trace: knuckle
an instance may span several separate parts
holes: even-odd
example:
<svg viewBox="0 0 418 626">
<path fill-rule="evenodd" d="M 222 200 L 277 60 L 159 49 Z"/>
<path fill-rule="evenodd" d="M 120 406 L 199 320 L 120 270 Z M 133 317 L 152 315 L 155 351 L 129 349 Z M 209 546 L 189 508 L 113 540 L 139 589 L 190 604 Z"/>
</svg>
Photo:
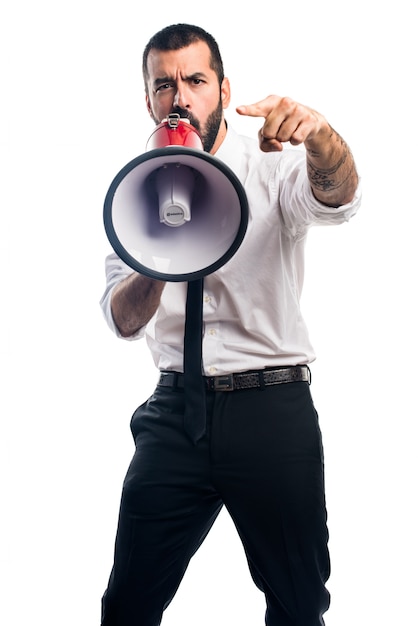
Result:
<svg viewBox="0 0 418 626">
<path fill-rule="evenodd" d="M 291 109 L 295 107 L 296 103 L 290 97 L 286 96 L 284 96 L 281 101 L 283 107 L 287 109 Z"/>
</svg>

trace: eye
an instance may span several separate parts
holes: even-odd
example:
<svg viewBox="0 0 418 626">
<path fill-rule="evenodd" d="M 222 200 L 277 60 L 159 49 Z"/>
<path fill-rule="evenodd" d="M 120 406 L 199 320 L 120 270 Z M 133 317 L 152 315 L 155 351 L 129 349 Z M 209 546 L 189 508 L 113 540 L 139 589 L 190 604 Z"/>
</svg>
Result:
<svg viewBox="0 0 418 626">
<path fill-rule="evenodd" d="M 156 91 L 157 93 L 160 92 L 165 91 L 173 87 L 174 86 L 170 83 L 165 83 L 157 87 Z"/>
</svg>

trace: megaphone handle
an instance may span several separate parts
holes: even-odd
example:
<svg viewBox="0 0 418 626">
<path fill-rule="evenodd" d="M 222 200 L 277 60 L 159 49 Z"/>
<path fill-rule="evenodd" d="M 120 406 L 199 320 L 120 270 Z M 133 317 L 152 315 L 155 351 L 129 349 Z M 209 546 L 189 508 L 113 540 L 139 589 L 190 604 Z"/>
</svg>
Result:
<svg viewBox="0 0 418 626">
<path fill-rule="evenodd" d="M 203 318 L 203 286 L 204 278 L 188 282 L 187 293 L 185 319 L 184 352 L 184 382 L 185 404 L 184 426 L 186 431 L 195 443 L 205 434 L 206 426 L 206 408 L 205 387 L 202 372 L 202 340 Z"/>
</svg>

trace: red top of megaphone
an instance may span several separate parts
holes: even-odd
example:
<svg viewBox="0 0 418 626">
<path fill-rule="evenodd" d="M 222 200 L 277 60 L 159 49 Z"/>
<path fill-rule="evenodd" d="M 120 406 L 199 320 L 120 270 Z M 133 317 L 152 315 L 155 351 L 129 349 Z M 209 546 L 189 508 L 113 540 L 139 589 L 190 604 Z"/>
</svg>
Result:
<svg viewBox="0 0 418 626">
<path fill-rule="evenodd" d="M 197 130 L 191 124 L 187 118 L 181 118 L 179 114 L 171 114 L 157 126 L 149 138 L 146 146 L 147 150 L 162 148 L 170 146 L 181 146 L 203 150 L 203 146 L 201 138 Z"/>
</svg>

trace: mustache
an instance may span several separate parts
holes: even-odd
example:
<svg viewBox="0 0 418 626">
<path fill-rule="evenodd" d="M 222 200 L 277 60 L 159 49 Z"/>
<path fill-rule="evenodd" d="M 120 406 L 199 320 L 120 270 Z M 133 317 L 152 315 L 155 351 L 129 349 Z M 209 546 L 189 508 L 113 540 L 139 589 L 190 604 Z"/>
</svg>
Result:
<svg viewBox="0 0 418 626">
<path fill-rule="evenodd" d="M 171 113 L 178 114 L 181 118 L 185 118 L 188 119 L 191 124 L 199 131 L 200 131 L 200 124 L 198 120 L 188 111 L 178 106 L 174 106 L 171 112 Z"/>
</svg>

